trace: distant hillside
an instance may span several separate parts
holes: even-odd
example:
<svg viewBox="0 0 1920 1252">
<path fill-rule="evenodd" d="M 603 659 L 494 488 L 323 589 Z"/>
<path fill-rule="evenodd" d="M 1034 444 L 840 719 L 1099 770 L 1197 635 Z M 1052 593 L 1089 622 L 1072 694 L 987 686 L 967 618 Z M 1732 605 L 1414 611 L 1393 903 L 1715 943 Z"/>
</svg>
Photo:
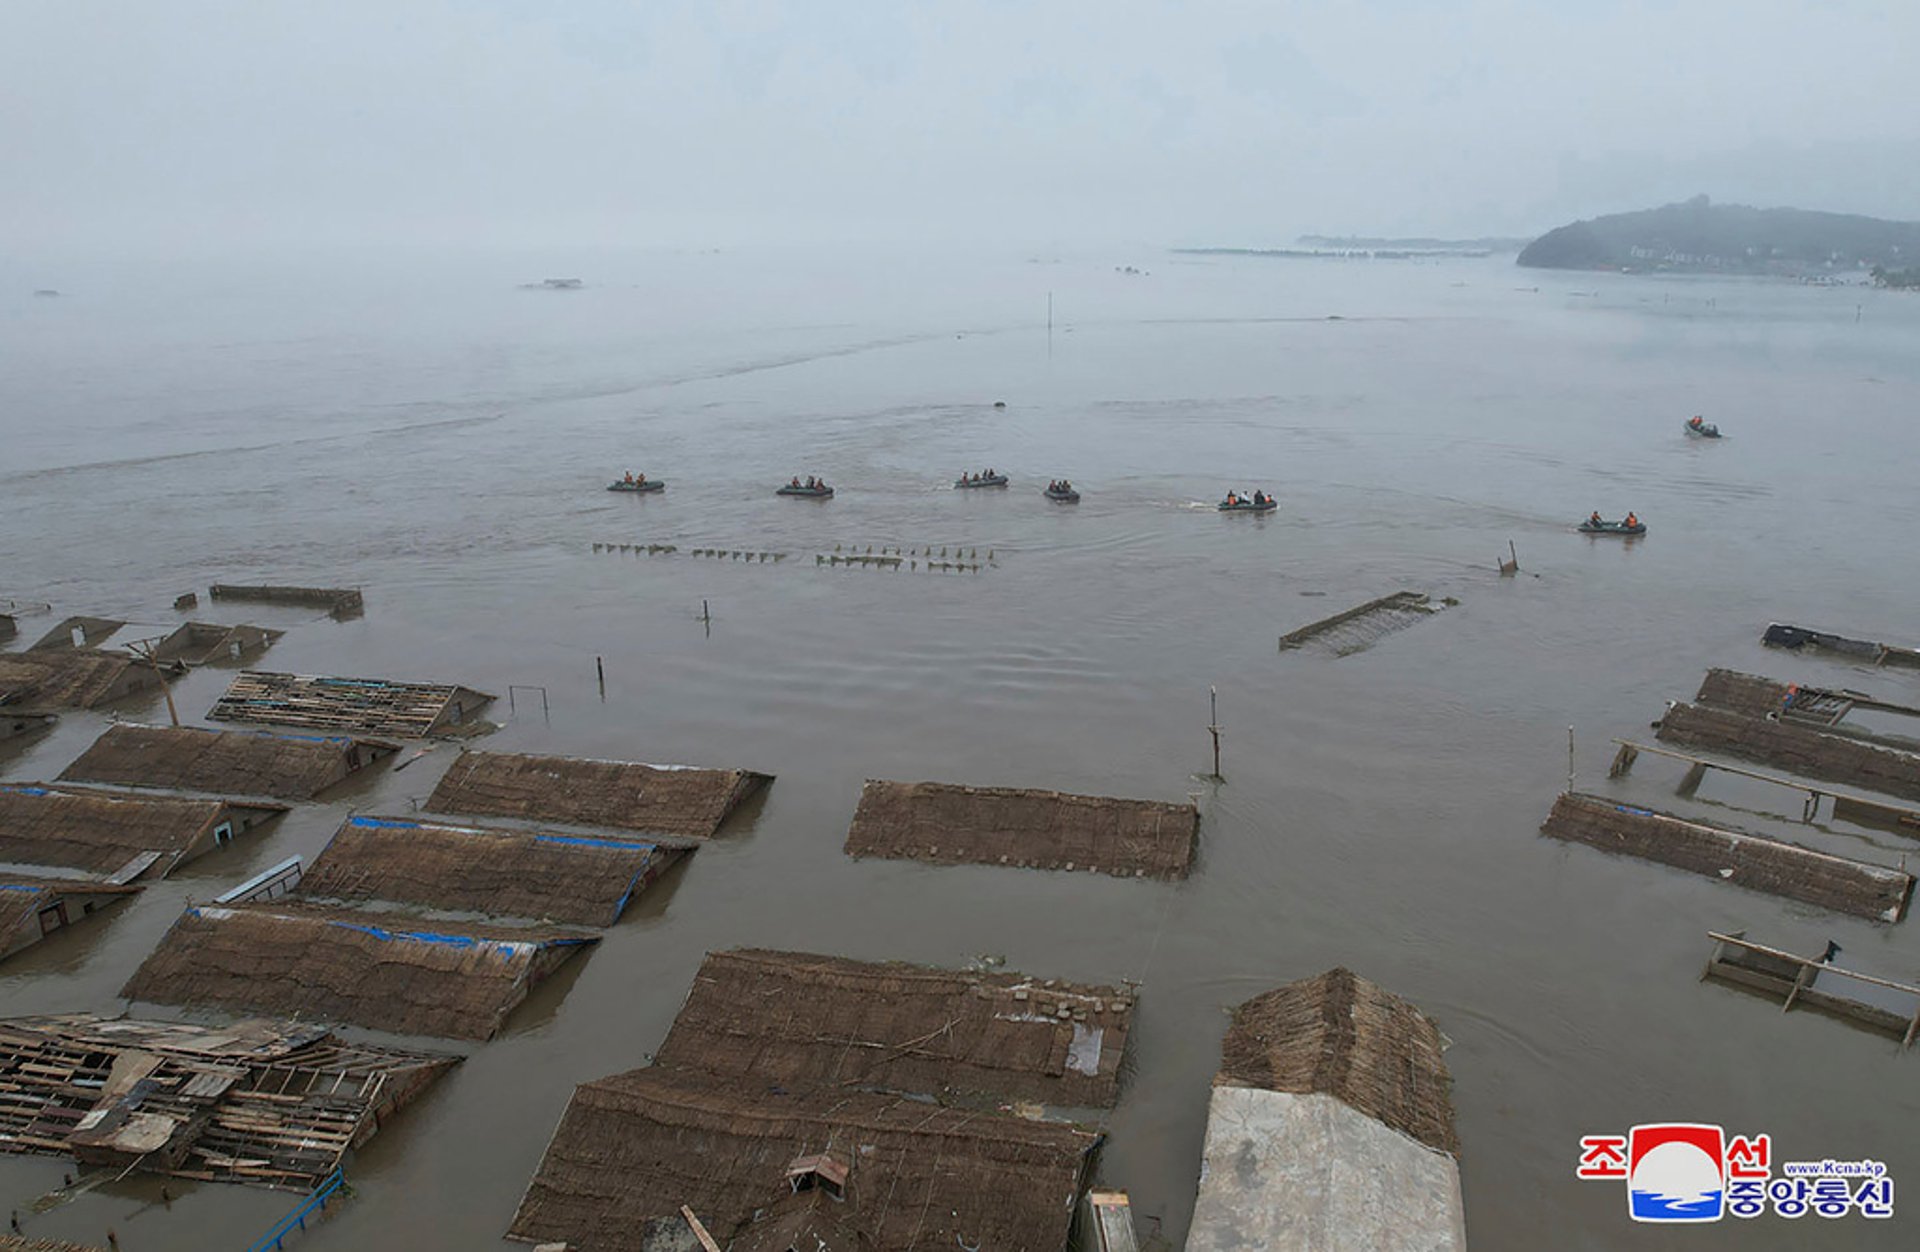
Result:
<svg viewBox="0 0 1920 1252">
<path fill-rule="evenodd" d="M 1920 258 L 1920 223 L 1888 221 L 1864 216 L 1784 208 L 1762 209 L 1736 205 L 1715 205 L 1701 195 L 1685 203 L 1579 221 L 1548 232 L 1523 248 L 1516 262 L 1522 266 L 1565 269 L 1613 269 L 1798 275 L 1840 269 L 1902 268 Z"/>
</svg>

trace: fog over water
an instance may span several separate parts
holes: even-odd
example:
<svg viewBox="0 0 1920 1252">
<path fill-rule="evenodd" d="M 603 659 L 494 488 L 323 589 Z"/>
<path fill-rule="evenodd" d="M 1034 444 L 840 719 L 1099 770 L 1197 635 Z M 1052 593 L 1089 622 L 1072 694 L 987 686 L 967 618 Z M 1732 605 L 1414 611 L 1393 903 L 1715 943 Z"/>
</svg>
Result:
<svg viewBox="0 0 1920 1252">
<path fill-rule="evenodd" d="M 1186 1233 L 1227 1010 L 1261 991 L 1342 964 L 1418 1004 L 1448 1035 L 1469 1238 L 1477 1250 L 1657 1248 L 1677 1242 L 1627 1220 L 1624 1186 L 1575 1180 L 1579 1136 L 1667 1120 L 1771 1133 L 1780 1159 L 1871 1158 L 1920 1187 L 1913 1059 L 1887 1039 L 1698 980 L 1710 928 L 1920 981 L 1915 936 L 1538 835 L 1572 762 L 1579 787 L 1894 865 L 1912 842 L 1839 824 L 1800 825 L 1797 794 L 1715 777 L 1683 799 L 1678 766 L 1644 756 L 1628 780 L 1605 780 L 1614 737 L 1637 737 L 1712 664 L 1920 704 L 1920 678 L 1760 648 L 1769 620 L 1918 645 L 1920 297 L 1859 286 L 1519 270 L 1510 257 L 1351 262 L 1182 254 L 1175 246 L 1289 246 L 1299 233 L 1526 237 L 1568 220 L 1690 197 L 1920 218 L 1920 5 L 1396 0 L 1306 8 L 1239 3 L 898 6 L 402 0 L 311 5 L 24 3 L 0 10 L 0 599 L 20 606 L 20 648 L 70 613 L 130 618 L 134 638 L 172 628 L 176 594 L 202 592 L 194 617 L 284 627 L 268 669 L 454 682 L 502 694 L 485 748 L 755 768 L 778 781 L 444 1079 L 349 1162 L 354 1197 L 301 1247 L 495 1248 L 575 1084 L 646 1063 L 709 949 L 763 946 L 955 966 L 987 953 L 1035 976 L 1143 984 L 1121 1092 L 1097 1169 L 1176 1248 Z M 1187 882 L 847 859 L 841 845 L 865 778 L 1037 787 L 1201 803 L 1200 854 Z M 384 768 L 0 966 L 0 1014 L 120 1010 L 119 988 L 182 910 L 293 854 L 315 855 L 348 812 L 410 813 L 454 756 L 443 746 L 399 774 Z M 71 1162 L 0 1154 L 0 1202 L 37 1234 L 160 1252 L 248 1246 L 290 1196 L 136 1176 L 34 1214 Z M 1459 603 L 1352 656 L 1275 648 L 1285 631 L 1401 588 Z M 1759 1219 L 1686 1232 L 1689 1248 L 1910 1248 L 1912 1216 L 1888 1222 Z M 157 698 L 0 745 L 0 780 L 55 777 L 113 717 L 164 720 Z M 212 581 L 362 586 L 363 618 L 205 601 Z M 965 549 L 978 572 L 852 568 L 816 560 L 867 546 Z M 182 718 L 199 724 L 233 672 L 212 666 L 174 685 Z M 1590 510 L 1649 523 L 1632 544 L 1574 533 Z M 772 496 L 791 475 L 822 474 L 840 493 L 824 505 Z M 1225 784 L 1208 781 L 1208 689 L 1219 689 Z M 1229 488 L 1278 495 L 1270 517 L 1216 514 Z M 669 482 L 652 497 L 603 490 L 629 468 Z M 954 492 L 955 475 L 994 466 L 1008 491 Z M 1730 437 L 1690 442 L 1680 423 L 1699 412 Z M 695 558 L 693 548 L 786 554 L 781 562 Z M 1071 508 L 1039 494 L 1057 476 L 1085 493 Z"/>
</svg>

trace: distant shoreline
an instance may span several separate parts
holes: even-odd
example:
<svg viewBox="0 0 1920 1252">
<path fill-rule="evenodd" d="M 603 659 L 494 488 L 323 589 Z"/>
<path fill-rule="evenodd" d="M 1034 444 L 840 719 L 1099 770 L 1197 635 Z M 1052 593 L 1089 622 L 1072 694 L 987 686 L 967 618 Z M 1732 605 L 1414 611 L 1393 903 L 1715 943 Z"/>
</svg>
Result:
<svg viewBox="0 0 1920 1252">
<path fill-rule="evenodd" d="M 1467 247 L 1404 248 L 1398 247 L 1297 248 L 1190 247 L 1169 249 L 1175 254 L 1200 255 L 1247 256 L 1287 259 L 1371 259 L 1386 260 L 1409 259 L 1484 258 L 1494 255 L 1494 250 L 1489 248 Z"/>
</svg>

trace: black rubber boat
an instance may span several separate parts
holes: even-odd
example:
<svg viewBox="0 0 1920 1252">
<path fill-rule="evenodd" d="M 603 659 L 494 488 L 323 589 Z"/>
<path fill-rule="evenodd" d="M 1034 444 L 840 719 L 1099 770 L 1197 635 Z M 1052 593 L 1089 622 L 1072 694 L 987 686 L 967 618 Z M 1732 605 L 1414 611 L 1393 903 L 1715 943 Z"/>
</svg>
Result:
<svg viewBox="0 0 1920 1252">
<path fill-rule="evenodd" d="M 1602 521 L 1597 525 L 1590 519 L 1581 523 L 1578 528 L 1582 533 L 1598 535 L 1611 535 L 1629 537 L 1644 535 L 1647 529 L 1645 523 L 1637 522 L 1630 526 L 1624 522 Z"/>
<path fill-rule="evenodd" d="M 834 489 L 829 486 L 821 486 L 811 487 L 801 486 L 797 487 L 790 484 L 777 488 L 776 495 L 804 498 L 824 499 L 831 498 L 834 494 Z"/>
<path fill-rule="evenodd" d="M 1070 488 L 1064 491 L 1060 491 L 1050 488 L 1043 491 L 1043 495 L 1052 501 L 1067 503 L 1077 503 L 1080 499 L 1080 493 Z"/>
<path fill-rule="evenodd" d="M 647 480 L 643 482 L 616 481 L 607 487 L 607 491 L 627 493 L 647 493 L 663 491 L 666 485 L 663 480 Z"/>
<path fill-rule="evenodd" d="M 1723 438 L 1715 424 L 1707 423 L 1696 425 L 1691 421 L 1683 423 L 1683 428 L 1688 436 L 1693 438 L 1716 439 Z"/>
<path fill-rule="evenodd" d="M 1224 513 L 1267 513 L 1277 509 L 1277 500 L 1270 496 L 1260 503 L 1256 503 L 1251 500 L 1245 499 L 1232 503 L 1223 501 L 1217 506 L 1217 510 Z"/>
<path fill-rule="evenodd" d="M 954 485 L 955 489 L 971 489 L 1009 486 L 1009 479 L 1006 475 L 995 475 L 976 479 L 970 478 L 963 478 L 955 481 Z"/>
</svg>

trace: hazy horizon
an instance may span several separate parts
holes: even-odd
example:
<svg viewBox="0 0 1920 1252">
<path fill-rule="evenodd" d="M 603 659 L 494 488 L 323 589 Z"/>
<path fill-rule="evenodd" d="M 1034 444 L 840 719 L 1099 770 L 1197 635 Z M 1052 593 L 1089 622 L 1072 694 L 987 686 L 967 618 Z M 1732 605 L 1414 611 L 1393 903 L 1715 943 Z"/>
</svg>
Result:
<svg viewBox="0 0 1920 1252">
<path fill-rule="evenodd" d="M 1920 43 L 1920 7 L 1862 3 L 1605 3 L 1543 13 L 1513 0 L 1413 1 L 1284 13 L 1248 3 L 1020 6 L 993 1 L 959 11 L 775 2 L 722 7 L 587 0 L 560 8 L 513 0 L 456 6 L 432 0 L 344 0 L 318 9 L 191 0 L 162 7 L 80 3 L 14 3 L 0 19 L 0 157 L 11 174 L 0 194 L 0 246 L 20 258 L 383 248 L 703 247 L 795 242 L 1278 245 L 1304 234 L 1533 235 L 1569 220 L 1691 198 L 1914 218 L 1920 195 L 1920 99 L 1908 53 Z"/>
</svg>

